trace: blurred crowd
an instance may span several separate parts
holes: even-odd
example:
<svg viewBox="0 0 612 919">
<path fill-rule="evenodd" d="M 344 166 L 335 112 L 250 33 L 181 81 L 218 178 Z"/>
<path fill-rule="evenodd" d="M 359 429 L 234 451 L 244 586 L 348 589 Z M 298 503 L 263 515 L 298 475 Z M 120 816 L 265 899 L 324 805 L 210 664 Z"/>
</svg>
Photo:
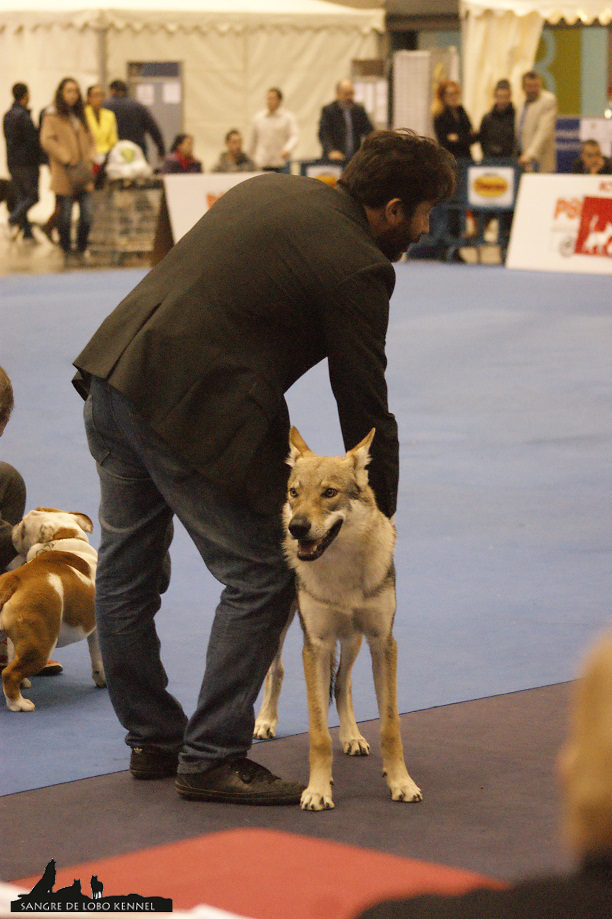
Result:
<svg viewBox="0 0 612 919">
<path fill-rule="evenodd" d="M 168 152 L 159 126 L 148 107 L 130 96 L 125 81 L 113 80 L 107 95 L 100 84 L 91 85 L 84 98 L 77 81 L 67 76 L 59 83 L 52 103 L 41 111 L 36 124 L 32 117 L 27 84 L 18 82 L 12 88 L 13 104 L 3 117 L 10 179 L 0 186 L 9 208 L 8 232 L 11 238 L 21 237 L 26 243 L 36 241 L 27 213 L 38 200 L 39 168 L 45 162 L 49 167 L 56 204 L 52 214 L 41 228 L 50 240 L 59 244 L 67 261 L 85 260 L 92 219 L 92 191 L 109 179 L 146 179 L 154 172 L 149 164 L 148 140 L 153 143 L 159 156 L 161 173 L 185 174 L 203 171 L 203 165 L 195 155 L 193 135 L 177 133 Z M 509 80 L 498 80 L 492 106 L 476 131 L 461 101 L 461 86 L 455 81 L 444 81 L 437 87 L 432 111 L 436 140 L 459 160 L 472 161 L 472 146 L 479 142 L 484 159 L 512 160 L 526 171 L 554 172 L 557 99 L 543 87 L 540 75 L 531 70 L 522 77 L 523 100 L 514 106 Z M 213 172 L 248 172 L 287 169 L 299 140 L 297 117 L 285 107 L 281 88 L 271 86 L 266 95 L 266 105 L 252 120 L 247 151 L 241 131 L 234 127 L 228 130 Z M 347 163 L 374 127 L 364 107 L 355 101 L 355 90 L 351 80 L 341 80 L 336 87 L 336 98 L 321 109 L 318 134 L 322 160 L 338 164 Z M 595 139 L 586 140 L 572 171 L 593 174 L 610 174 L 612 166 Z M 80 209 L 74 247 L 71 237 L 73 205 Z"/>
</svg>

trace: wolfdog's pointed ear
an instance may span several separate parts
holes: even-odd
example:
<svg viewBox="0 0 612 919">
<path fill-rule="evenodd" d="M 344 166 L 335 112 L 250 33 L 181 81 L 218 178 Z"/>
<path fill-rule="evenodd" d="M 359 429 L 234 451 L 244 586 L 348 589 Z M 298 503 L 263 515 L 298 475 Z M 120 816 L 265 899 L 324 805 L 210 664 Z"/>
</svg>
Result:
<svg viewBox="0 0 612 919">
<path fill-rule="evenodd" d="M 286 462 L 289 466 L 293 467 L 299 458 L 310 455 L 310 456 L 314 455 L 296 428 L 292 426 L 290 430 L 289 440 L 290 450 L 289 456 L 287 457 Z"/>
<path fill-rule="evenodd" d="M 76 520 L 79 526 L 86 532 L 91 533 L 93 530 L 93 524 L 90 518 L 86 515 L 80 512 L 69 512 Z"/>
<path fill-rule="evenodd" d="M 366 437 L 355 447 L 348 451 L 347 456 L 352 457 L 355 464 L 356 470 L 362 470 L 366 468 L 370 460 L 370 456 L 369 449 L 375 434 L 375 428 L 373 427 Z"/>
</svg>

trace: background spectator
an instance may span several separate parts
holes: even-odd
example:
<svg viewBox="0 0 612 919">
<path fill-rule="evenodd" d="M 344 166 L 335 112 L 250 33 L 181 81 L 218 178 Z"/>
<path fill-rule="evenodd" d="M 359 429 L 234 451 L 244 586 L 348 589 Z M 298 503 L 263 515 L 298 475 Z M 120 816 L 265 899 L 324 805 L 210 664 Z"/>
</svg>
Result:
<svg viewBox="0 0 612 919">
<path fill-rule="evenodd" d="M 480 128 L 479 138 L 484 158 L 509 158 L 513 156 L 515 147 L 515 109 L 511 99 L 511 88 L 508 80 L 502 79 L 497 82 L 494 91 L 494 105 L 490 112 L 483 117 Z"/>
<path fill-rule="evenodd" d="M 110 109 L 103 107 L 104 92 L 101 85 L 95 84 L 87 89 L 87 103 L 85 107 L 85 113 L 88 125 L 96 143 L 97 161 L 101 163 L 104 158 L 118 141 L 118 130 L 115 114 Z"/>
<path fill-rule="evenodd" d="M 193 157 L 194 139 L 192 135 L 182 133 L 176 135 L 171 147 L 171 152 L 164 160 L 161 171 L 166 174 L 199 173 L 203 172 L 201 162 Z"/>
<path fill-rule="evenodd" d="M 28 108 L 29 94 L 27 84 L 17 83 L 12 87 L 13 104 L 4 116 L 3 126 L 6 143 L 7 166 L 12 179 L 16 203 L 9 216 L 8 222 L 12 235 L 16 236 L 21 229 L 24 240 L 35 241 L 31 225 L 28 219 L 28 210 L 39 201 L 38 189 L 41 154 L 38 132 L 33 122 Z"/>
<path fill-rule="evenodd" d="M 336 87 L 336 100 L 322 108 L 318 134 L 323 150 L 323 158 L 339 162 L 348 162 L 359 148 L 364 138 L 374 130 L 373 126 L 363 106 L 354 102 L 354 86 L 350 80 L 346 79 L 339 82 Z"/>
<path fill-rule="evenodd" d="M 607 175 L 612 174 L 612 160 L 602 154 L 601 148 L 598 142 L 594 139 L 588 139 L 582 143 L 580 156 L 574 163 L 572 167 L 572 173 L 583 174 L 600 174 Z"/>
<path fill-rule="evenodd" d="M 259 112 L 253 120 L 250 150 L 250 155 L 260 169 L 269 170 L 278 170 L 283 168 L 290 157 L 297 144 L 299 137 L 297 122 L 294 115 L 282 107 L 283 94 L 279 88 L 274 87 L 268 90 L 267 97 L 267 108 Z"/>
<path fill-rule="evenodd" d="M 26 485 L 21 475 L 12 465 L 0 461 L 0 573 L 4 572 L 8 565 L 13 561 L 17 554 L 12 541 L 12 529 L 24 517 L 26 497 Z M 14 396 L 11 382 L 5 370 L 0 366 L 0 438 L 4 432 L 14 407 Z M 8 662 L 8 652 L 6 635 L 0 630 L 0 672 Z M 55 675 L 61 673 L 63 669 L 62 665 L 54 660 L 49 660 L 38 675 Z"/>
<path fill-rule="evenodd" d="M 222 152 L 217 163 L 212 171 L 217 173 L 240 172 L 252 172 L 257 171 L 256 165 L 247 155 L 242 148 L 243 139 L 241 133 L 236 129 L 231 129 L 226 135 L 225 139 L 226 151 Z"/>
<path fill-rule="evenodd" d="M 80 90 L 75 80 L 69 77 L 63 79 L 57 88 L 53 105 L 46 109 L 41 130 L 41 146 L 48 152 L 51 174 L 51 188 L 57 195 L 60 211 L 59 223 L 60 245 L 68 262 L 71 255 L 71 226 L 73 205 L 76 201 L 79 206 L 79 221 L 77 235 L 77 258 L 82 259 L 86 251 L 92 217 L 91 192 L 93 188 L 93 172 L 92 167 L 95 156 L 95 141 L 88 127 Z"/>
<path fill-rule="evenodd" d="M 541 78 L 535 71 L 529 71 L 523 75 L 522 85 L 525 96 L 524 104 L 517 114 L 516 131 L 517 152 L 519 164 L 528 171 L 536 169 L 542 173 L 554 173 L 556 168 L 555 132 L 558 107 L 556 97 L 550 92 L 543 89 Z"/>
<path fill-rule="evenodd" d="M 471 146 L 478 138 L 472 127 L 469 116 L 461 104 L 461 86 L 455 81 L 444 81 L 438 87 L 432 110 L 434 117 L 434 130 L 439 144 L 444 147 L 456 157 L 471 160 Z"/>
<path fill-rule="evenodd" d="M 165 157 L 165 147 L 163 138 L 160 128 L 148 108 L 138 101 L 129 97 L 126 82 L 119 80 L 114 80 L 109 87 L 111 97 L 104 102 L 104 107 L 114 112 L 117 123 L 119 140 L 129 140 L 141 147 L 146 158 L 148 158 L 146 135 L 150 136 L 156 146 L 160 159 Z"/>
</svg>

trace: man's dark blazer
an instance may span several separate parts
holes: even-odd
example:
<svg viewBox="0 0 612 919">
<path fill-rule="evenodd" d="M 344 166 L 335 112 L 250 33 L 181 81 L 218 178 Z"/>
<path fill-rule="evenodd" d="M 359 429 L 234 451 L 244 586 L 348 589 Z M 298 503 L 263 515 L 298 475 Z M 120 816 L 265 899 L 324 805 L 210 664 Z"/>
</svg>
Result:
<svg viewBox="0 0 612 919">
<path fill-rule="evenodd" d="M 323 149 L 323 157 L 327 158 L 332 150 L 338 150 L 346 154 L 346 123 L 343 108 L 337 100 L 322 108 L 320 119 L 318 136 Z M 375 130 L 363 106 L 353 102 L 350 111 L 353 128 L 354 153 L 359 148 L 364 137 Z"/>
<path fill-rule="evenodd" d="M 326 357 L 346 448 L 352 448 L 375 426 L 370 479 L 382 511 L 391 516 L 395 511 L 398 482 L 398 428 L 387 404 L 385 342 L 390 297 L 396 280 L 393 267 L 374 242 L 363 207 L 343 189 L 334 189 L 314 179 L 268 173 L 246 181 L 230 189 L 109 316 L 74 363 L 84 376 L 97 375 L 126 395 L 155 431 L 205 477 L 262 512 L 269 512 L 283 500 L 286 485 L 289 421 L 284 394 L 302 374 Z M 307 428 L 307 418 L 295 418 L 296 426 Z M 316 392 L 310 408 L 316 414 Z"/>
</svg>

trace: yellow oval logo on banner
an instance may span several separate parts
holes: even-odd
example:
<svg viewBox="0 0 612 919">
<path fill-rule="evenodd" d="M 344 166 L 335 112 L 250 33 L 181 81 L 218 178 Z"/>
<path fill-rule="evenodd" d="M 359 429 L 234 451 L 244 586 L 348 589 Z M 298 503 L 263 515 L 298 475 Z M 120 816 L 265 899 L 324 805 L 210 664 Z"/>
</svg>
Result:
<svg viewBox="0 0 612 919">
<path fill-rule="evenodd" d="M 508 190 L 509 186 L 507 180 L 500 175 L 490 174 L 486 174 L 475 179 L 473 187 L 476 193 L 483 197 L 499 197 L 505 194 Z"/>
</svg>

